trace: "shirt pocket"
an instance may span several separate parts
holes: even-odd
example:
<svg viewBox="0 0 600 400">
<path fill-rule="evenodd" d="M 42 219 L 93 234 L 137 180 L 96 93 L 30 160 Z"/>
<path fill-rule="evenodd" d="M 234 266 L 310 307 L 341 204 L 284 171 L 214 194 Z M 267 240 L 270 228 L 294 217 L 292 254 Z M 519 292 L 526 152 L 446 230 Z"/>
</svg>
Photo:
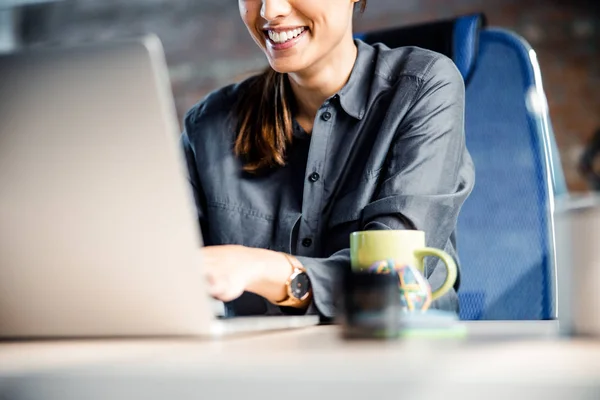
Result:
<svg viewBox="0 0 600 400">
<path fill-rule="evenodd" d="M 340 197 L 333 201 L 332 207 L 327 227 L 331 228 L 351 222 L 361 220 L 364 208 L 371 202 L 374 194 L 381 169 L 379 169 L 365 174 L 359 184 L 350 190 L 343 193 Z"/>
<path fill-rule="evenodd" d="M 235 205 L 213 201 L 207 204 L 209 243 L 212 245 L 221 245 L 232 244 L 250 247 L 270 249 L 274 242 L 275 232 L 275 219 L 271 216 L 256 211 L 251 209 Z"/>
<path fill-rule="evenodd" d="M 361 218 L 363 206 L 359 200 L 360 190 L 357 188 L 345 194 L 340 198 L 334 201 L 331 214 L 328 223 L 328 228 L 333 228 L 339 225 L 343 225 L 353 221 L 357 221 Z"/>
<path fill-rule="evenodd" d="M 362 208 L 357 203 L 357 190 L 353 190 L 335 202 L 327 225 L 327 233 L 324 237 L 327 253 L 331 254 L 345 248 L 349 248 L 350 243 L 349 239 L 352 232 L 359 231 L 361 227 Z"/>
<path fill-rule="evenodd" d="M 328 247 L 333 251 L 337 251 L 341 249 L 349 247 L 349 238 L 351 233 L 362 230 L 363 224 L 363 212 L 366 206 L 371 202 L 376 186 L 379 174 L 379 170 L 369 174 L 363 179 L 359 185 L 341 196 L 332 203 L 332 207 L 327 226 L 328 231 L 327 240 Z"/>
</svg>

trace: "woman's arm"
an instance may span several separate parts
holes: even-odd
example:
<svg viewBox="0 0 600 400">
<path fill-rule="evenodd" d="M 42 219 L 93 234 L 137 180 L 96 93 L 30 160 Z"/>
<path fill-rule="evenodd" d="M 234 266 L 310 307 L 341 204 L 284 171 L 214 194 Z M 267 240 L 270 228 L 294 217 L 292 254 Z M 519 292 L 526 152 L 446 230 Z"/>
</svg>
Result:
<svg viewBox="0 0 600 400">
<path fill-rule="evenodd" d="M 260 295 L 272 303 L 276 303 L 285 299 L 287 295 L 286 283 L 293 270 L 289 260 L 284 254 L 267 250 L 234 245 L 225 246 L 209 246 L 202 249 L 204 260 L 205 272 L 209 286 L 209 293 L 214 297 L 225 302 L 231 301 L 239 297 L 245 290 Z M 195 201 L 199 225 L 201 229 L 203 238 L 208 238 L 208 233 L 206 217 L 206 201 L 200 186 L 198 177 L 194 151 L 188 136 L 188 115 L 184 120 L 185 128 L 181 136 L 181 146 L 183 150 L 189 175 L 189 180 Z M 302 304 L 298 306 L 306 309 L 306 305 Z"/>
<path fill-rule="evenodd" d="M 286 282 L 292 273 L 293 269 L 290 262 L 284 254 L 269 250 L 235 245 L 223 245 L 202 248 L 203 260 L 210 293 L 213 297 L 226 302 L 234 300 L 240 296 L 245 291 L 251 292 L 260 295 L 272 303 L 280 302 L 287 297 L 287 289 Z"/>
<path fill-rule="evenodd" d="M 196 163 L 196 156 L 194 153 L 194 148 L 191 144 L 188 134 L 190 130 L 189 123 L 190 112 L 187 113 L 184 119 L 184 130 L 180 138 L 180 145 L 183 151 L 183 152 L 187 166 L 188 178 L 195 202 L 198 220 L 198 225 L 201 230 L 202 237 L 206 240 L 208 231 L 207 227 L 206 214 L 206 200 L 200 184 L 199 183 L 198 171 Z"/>
</svg>

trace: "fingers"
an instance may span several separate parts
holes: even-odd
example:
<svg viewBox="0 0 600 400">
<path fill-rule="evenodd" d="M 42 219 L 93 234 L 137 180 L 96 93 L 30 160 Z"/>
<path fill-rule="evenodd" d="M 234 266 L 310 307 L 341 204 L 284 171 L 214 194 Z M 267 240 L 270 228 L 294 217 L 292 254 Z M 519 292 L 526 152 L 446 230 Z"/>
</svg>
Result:
<svg viewBox="0 0 600 400">
<path fill-rule="evenodd" d="M 236 299 L 242 295 L 245 289 L 243 284 L 241 284 L 231 277 L 223 274 L 207 274 L 206 279 L 208 286 L 208 291 L 210 296 L 221 301 L 228 302 Z"/>
<path fill-rule="evenodd" d="M 206 281 L 208 285 L 208 289 L 209 295 L 216 299 L 224 301 L 222 298 L 225 292 L 226 285 L 224 285 L 220 279 L 216 279 L 213 275 L 207 274 L 206 277 Z"/>
<path fill-rule="evenodd" d="M 242 257 L 239 250 L 243 247 L 229 246 L 211 246 L 202 249 L 203 263 L 203 268 L 206 279 L 209 294 L 216 299 L 223 301 L 231 301 L 236 299 L 242 295 L 246 288 L 248 280 L 248 273 L 246 265 L 241 261 Z"/>
</svg>

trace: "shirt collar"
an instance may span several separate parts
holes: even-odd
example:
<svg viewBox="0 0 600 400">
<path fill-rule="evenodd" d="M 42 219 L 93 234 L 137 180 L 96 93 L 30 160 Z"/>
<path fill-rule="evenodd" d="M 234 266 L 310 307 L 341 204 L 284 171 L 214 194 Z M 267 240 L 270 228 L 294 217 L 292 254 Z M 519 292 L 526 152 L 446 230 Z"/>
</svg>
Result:
<svg viewBox="0 0 600 400">
<path fill-rule="evenodd" d="M 372 81 L 375 71 L 376 52 L 373 47 L 359 40 L 354 40 L 358 50 L 356 60 L 348 81 L 338 94 L 339 95 L 340 103 L 345 112 L 351 116 L 359 120 L 363 118 L 365 114 L 369 99 L 369 94 Z"/>
</svg>

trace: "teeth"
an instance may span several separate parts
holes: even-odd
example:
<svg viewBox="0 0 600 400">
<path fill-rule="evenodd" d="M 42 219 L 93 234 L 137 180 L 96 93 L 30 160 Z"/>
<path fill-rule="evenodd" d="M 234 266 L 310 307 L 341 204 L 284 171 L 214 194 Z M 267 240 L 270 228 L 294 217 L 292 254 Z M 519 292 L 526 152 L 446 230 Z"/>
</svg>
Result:
<svg viewBox="0 0 600 400">
<path fill-rule="evenodd" d="M 269 38 L 275 43 L 284 43 L 296 37 L 301 34 L 304 30 L 304 28 L 295 28 L 297 29 L 281 32 L 277 32 L 269 30 L 268 33 Z"/>
</svg>

